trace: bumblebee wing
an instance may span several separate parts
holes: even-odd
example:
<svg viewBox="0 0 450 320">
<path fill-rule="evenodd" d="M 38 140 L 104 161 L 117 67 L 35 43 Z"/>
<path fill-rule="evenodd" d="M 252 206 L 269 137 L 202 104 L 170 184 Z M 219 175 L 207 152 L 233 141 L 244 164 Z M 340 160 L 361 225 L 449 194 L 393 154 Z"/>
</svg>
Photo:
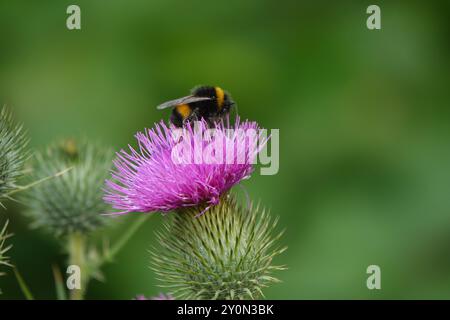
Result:
<svg viewBox="0 0 450 320">
<path fill-rule="evenodd" d="M 190 95 L 192 96 L 188 96 L 169 101 L 163 103 L 156 107 L 159 111 L 160 110 L 167 108 L 172 107 L 183 104 L 187 104 L 200 101 L 211 100 L 211 98 L 209 97 L 200 97 L 194 96 Z"/>
</svg>

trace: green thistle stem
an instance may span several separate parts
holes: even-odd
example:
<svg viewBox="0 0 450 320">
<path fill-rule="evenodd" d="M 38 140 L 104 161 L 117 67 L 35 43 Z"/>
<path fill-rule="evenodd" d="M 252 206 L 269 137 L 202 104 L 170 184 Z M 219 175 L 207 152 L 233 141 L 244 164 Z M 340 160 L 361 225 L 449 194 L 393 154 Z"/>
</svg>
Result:
<svg viewBox="0 0 450 320">
<path fill-rule="evenodd" d="M 17 268 L 18 267 L 14 267 L 14 273 L 20 288 L 22 292 L 27 300 L 34 300 L 34 298 L 29 288 L 24 279 Z"/>
<path fill-rule="evenodd" d="M 81 277 L 80 282 L 81 286 L 80 289 L 73 289 L 70 294 L 71 300 L 82 300 L 84 297 L 86 291 L 86 287 L 90 279 L 90 274 L 86 264 L 86 240 L 85 236 L 79 233 L 74 233 L 69 236 L 68 240 L 69 246 L 69 264 L 79 266 L 81 273 Z"/>
<path fill-rule="evenodd" d="M 58 300 L 67 300 L 66 292 L 65 289 L 65 285 L 63 277 L 61 271 L 57 265 L 52 265 L 52 269 L 54 277 L 55 286 L 56 290 L 56 295 Z"/>
<path fill-rule="evenodd" d="M 84 299 L 87 287 L 92 277 L 91 266 L 93 270 L 99 270 L 104 264 L 113 260 L 114 258 L 138 230 L 148 219 L 152 215 L 144 215 L 133 221 L 133 222 L 111 248 L 105 252 L 101 259 L 93 265 L 89 266 L 86 260 L 87 245 L 86 244 L 86 237 L 79 233 L 74 233 L 69 236 L 69 263 L 72 265 L 79 265 L 81 272 L 81 290 L 72 290 L 70 296 L 71 300 L 80 300 Z M 61 290 L 58 286 L 58 275 L 54 266 L 55 283 L 57 287 L 58 297 L 62 300 L 64 296 L 61 294 Z"/>
</svg>

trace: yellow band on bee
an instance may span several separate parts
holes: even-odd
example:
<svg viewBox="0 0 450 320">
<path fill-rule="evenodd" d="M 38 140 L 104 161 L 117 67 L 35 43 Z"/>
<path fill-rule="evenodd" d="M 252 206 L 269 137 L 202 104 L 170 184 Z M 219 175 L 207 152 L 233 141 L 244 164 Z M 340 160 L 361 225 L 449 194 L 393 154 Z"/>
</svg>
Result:
<svg viewBox="0 0 450 320">
<path fill-rule="evenodd" d="M 176 107 L 177 112 L 180 114 L 183 119 L 183 120 L 190 116 L 191 112 L 191 109 L 189 105 L 185 104 L 181 104 Z"/>
<path fill-rule="evenodd" d="M 223 90 L 219 87 L 215 87 L 216 94 L 217 100 L 218 109 L 220 110 L 222 108 L 224 101 L 225 94 Z"/>
</svg>

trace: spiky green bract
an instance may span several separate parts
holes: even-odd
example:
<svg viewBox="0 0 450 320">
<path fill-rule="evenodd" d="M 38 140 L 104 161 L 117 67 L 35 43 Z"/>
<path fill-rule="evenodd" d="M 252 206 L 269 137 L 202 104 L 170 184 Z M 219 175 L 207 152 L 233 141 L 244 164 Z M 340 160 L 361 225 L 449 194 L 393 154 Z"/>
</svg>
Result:
<svg viewBox="0 0 450 320">
<path fill-rule="evenodd" d="M 2 201 L 7 197 L 9 193 L 17 188 L 17 181 L 23 174 L 23 167 L 28 155 L 26 148 L 28 144 L 28 140 L 22 126 L 15 123 L 11 112 L 5 107 L 3 107 L 0 112 L 0 206 L 2 205 Z"/>
<path fill-rule="evenodd" d="M 7 233 L 8 220 L 0 230 L 0 266 L 11 266 L 9 263 L 9 259 L 6 255 L 7 251 L 12 247 L 11 245 L 7 246 L 6 243 L 6 239 L 10 237 L 10 234 Z M 0 276 L 4 274 L 0 272 Z"/>
<path fill-rule="evenodd" d="M 84 141 L 78 143 L 70 139 L 50 146 L 47 150 L 36 154 L 31 180 L 38 180 L 49 176 L 68 168 L 72 169 L 58 177 L 41 183 L 38 187 L 30 189 L 25 195 L 24 203 L 28 205 L 27 213 L 34 221 L 33 226 L 45 228 L 57 236 L 63 236 L 75 234 L 86 234 L 103 226 L 112 219 L 101 214 L 108 211 L 108 206 L 102 201 L 104 181 L 108 175 L 113 155 L 111 151 L 94 144 Z"/>
<path fill-rule="evenodd" d="M 10 266 L 11 268 L 11 264 L 9 262 L 9 257 L 6 256 L 7 252 L 13 246 L 9 245 L 6 245 L 6 239 L 10 237 L 11 236 L 7 233 L 7 229 L 8 221 L 7 221 L 4 226 L 0 228 L 0 268 L 4 266 Z M 4 274 L 0 269 L 0 276 L 4 275 Z M 0 289 L 0 295 L 1 293 L 1 287 Z"/>
<path fill-rule="evenodd" d="M 274 235 L 277 219 L 272 219 L 267 211 L 259 210 L 259 206 L 255 207 L 245 208 L 237 204 L 233 198 L 222 199 L 219 205 L 212 207 L 201 216 L 195 217 L 202 211 L 198 207 L 184 210 L 170 215 L 165 224 L 162 232 L 157 233 L 159 248 L 151 250 L 152 258 L 152 267 L 164 287 L 177 299 L 256 299 L 264 295 L 261 289 L 279 280 L 272 276 L 273 271 L 285 269 L 281 266 L 272 265 L 272 259 L 286 249 L 277 246 L 277 242 L 282 233 Z"/>
</svg>

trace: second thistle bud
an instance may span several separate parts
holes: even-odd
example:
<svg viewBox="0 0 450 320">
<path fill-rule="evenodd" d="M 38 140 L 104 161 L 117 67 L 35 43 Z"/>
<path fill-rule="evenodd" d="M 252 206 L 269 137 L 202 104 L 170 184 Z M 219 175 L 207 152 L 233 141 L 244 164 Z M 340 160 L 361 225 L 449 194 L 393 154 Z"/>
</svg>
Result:
<svg viewBox="0 0 450 320">
<path fill-rule="evenodd" d="M 83 234 L 93 231 L 107 223 L 110 219 L 101 214 L 106 212 L 108 207 L 102 200 L 102 189 L 104 181 L 108 174 L 113 153 L 96 145 L 86 142 L 77 143 L 75 140 L 69 139 L 49 147 L 46 151 L 37 154 L 33 174 L 33 180 L 43 179 L 69 168 L 70 170 L 58 177 L 45 181 L 35 188 L 30 189 L 24 202 L 29 206 L 28 215 L 34 219 L 34 225 L 45 228 L 58 236 L 76 233 Z"/>
</svg>

